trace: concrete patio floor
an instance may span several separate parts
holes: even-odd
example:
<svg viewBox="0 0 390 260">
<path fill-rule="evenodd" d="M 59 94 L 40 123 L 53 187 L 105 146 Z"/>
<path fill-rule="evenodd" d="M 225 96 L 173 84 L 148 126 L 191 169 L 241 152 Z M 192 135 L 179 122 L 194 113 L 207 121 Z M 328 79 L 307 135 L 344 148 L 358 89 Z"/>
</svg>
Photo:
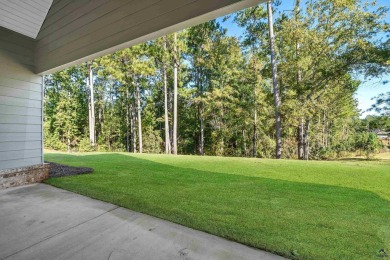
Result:
<svg viewBox="0 0 390 260">
<path fill-rule="evenodd" d="M 107 203 L 96 200 L 44 184 L 36 184 L 10 189 L 0 190 L 0 259 L 106 259 L 209 259 L 283 259 L 283 258 L 202 232 L 143 214 L 135 212 Z"/>
</svg>

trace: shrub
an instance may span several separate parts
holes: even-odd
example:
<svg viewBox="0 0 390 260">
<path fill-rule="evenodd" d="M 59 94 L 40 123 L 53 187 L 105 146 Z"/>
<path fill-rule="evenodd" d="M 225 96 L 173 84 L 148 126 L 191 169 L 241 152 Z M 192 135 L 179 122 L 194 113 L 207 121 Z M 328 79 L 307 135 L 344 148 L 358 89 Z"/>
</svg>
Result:
<svg viewBox="0 0 390 260">
<path fill-rule="evenodd" d="M 144 152 L 149 153 L 161 153 L 161 149 L 162 145 L 163 142 L 161 137 L 160 136 L 160 132 L 149 128 L 144 132 L 143 144 L 143 148 Z"/>
<path fill-rule="evenodd" d="M 312 149 L 310 155 L 310 159 L 319 160 L 325 160 L 336 159 L 338 156 L 338 154 L 335 149 L 333 149 L 330 147 L 318 147 Z"/>
<path fill-rule="evenodd" d="M 125 145 L 119 142 L 115 142 L 113 143 L 112 143 L 111 147 L 111 151 L 114 152 L 126 152 L 126 148 Z"/>
<path fill-rule="evenodd" d="M 44 146 L 45 148 L 60 151 L 67 151 L 67 145 L 61 142 L 59 139 L 58 135 L 55 134 L 53 135 L 46 133 L 45 132 L 44 141 Z"/>
<path fill-rule="evenodd" d="M 102 152 L 109 152 L 109 149 L 107 145 L 103 144 L 99 144 L 97 148 L 97 151 Z"/>
<path fill-rule="evenodd" d="M 356 136 L 355 144 L 356 150 L 360 150 L 364 152 L 365 156 L 368 158 L 370 158 L 372 154 L 377 153 L 382 146 L 382 145 L 379 139 L 376 134 L 367 132 L 362 133 L 358 134 Z"/>
<path fill-rule="evenodd" d="M 78 148 L 79 152 L 91 152 L 95 151 L 95 148 L 90 144 L 90 140 L 88 138 L 84 138 L 80 140 Z"/>
</svg>

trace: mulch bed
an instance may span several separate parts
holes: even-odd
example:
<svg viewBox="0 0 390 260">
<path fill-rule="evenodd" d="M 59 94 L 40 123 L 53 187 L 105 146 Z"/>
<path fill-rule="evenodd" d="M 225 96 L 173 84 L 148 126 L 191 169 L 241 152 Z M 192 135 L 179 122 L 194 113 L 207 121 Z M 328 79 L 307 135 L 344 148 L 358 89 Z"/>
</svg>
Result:
<svg viewBox="0 0 390 260">
<path fill-rule="evenodd" d="M 60 177 L 78 175 L 92 173 L 93 171 L 93 169 L 92 168 L 82 167 L 76 167 L 59 164 L 51 162 L 44 162 L 49 164 L 49 177 Z"/>
</svg>

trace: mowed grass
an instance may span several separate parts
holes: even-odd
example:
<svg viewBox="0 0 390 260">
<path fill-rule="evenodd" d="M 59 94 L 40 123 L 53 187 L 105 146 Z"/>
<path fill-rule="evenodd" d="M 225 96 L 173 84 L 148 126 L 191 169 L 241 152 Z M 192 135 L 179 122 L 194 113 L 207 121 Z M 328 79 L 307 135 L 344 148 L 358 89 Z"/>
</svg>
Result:
<svg viewBox="0 0 390 260">
<path fill-rule="evenodd" d="M 384 249 L 390 254 L 390 160 L 367 161 L 359 159 L 328 162 L 308 162 L 289 160 L 274 160 L 235 158 L 127 154 L 99 153 L 83 154 L 45 153 L 45 160 L 77 166 L 87 166 L 95 169 L 94 174 L 50 179 L 46 183 L 68 190 L 171 221 L 290 258 L 305 259 L 380 259 L 379 250 Z"/>
</svg>

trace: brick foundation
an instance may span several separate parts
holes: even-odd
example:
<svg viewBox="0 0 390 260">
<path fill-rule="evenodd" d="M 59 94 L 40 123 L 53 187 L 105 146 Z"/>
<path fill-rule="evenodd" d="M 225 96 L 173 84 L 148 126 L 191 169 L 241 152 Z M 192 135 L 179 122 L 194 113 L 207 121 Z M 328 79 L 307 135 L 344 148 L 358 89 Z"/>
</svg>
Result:
<svg viewBox="0 0 390 260">
<path fill-rule="evenodd" d="M 0 170 L 0 189 L 8 188 L 13 187 L 29 184 L 41 182 L 48 178 L 49 171 L 49 167 L 48 163 L 43 165 L 37 165 L 26 167 L 3 170 Z"/>
</svg>

